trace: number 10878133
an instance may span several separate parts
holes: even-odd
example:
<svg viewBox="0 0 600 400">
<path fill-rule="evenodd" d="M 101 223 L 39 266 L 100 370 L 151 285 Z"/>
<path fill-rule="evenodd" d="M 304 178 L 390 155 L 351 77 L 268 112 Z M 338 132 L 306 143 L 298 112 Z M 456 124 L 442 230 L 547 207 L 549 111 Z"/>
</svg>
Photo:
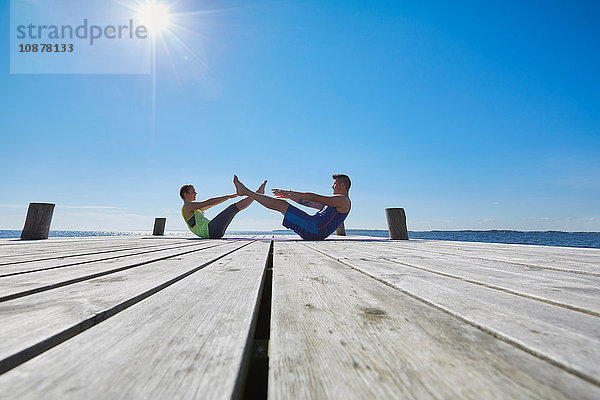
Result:
<svg viewBox="0 0 600 400">
<path fill-rule="evenodd" d="M 67 52 L 70 53 L 74 51 L 74 44 L 51 44 L 19 44 L 18 46 L 19 52 L 24 53 L 63 53 Z"/>
</svg>

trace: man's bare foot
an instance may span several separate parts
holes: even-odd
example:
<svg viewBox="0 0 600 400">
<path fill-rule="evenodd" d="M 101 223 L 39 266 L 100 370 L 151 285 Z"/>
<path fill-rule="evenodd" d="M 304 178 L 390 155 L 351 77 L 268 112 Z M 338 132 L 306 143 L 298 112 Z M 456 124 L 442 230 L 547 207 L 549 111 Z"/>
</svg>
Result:
<svg viewBox="0 0 600 400">
<path fill-rule="evenodd" d="M 238 175 L 234 175 L 233 182 L 236 188 L 236 193 L 239 195 L 244 196 L 242 195 L 247 195 L 250 190 L 244 185 L 239 180 L 237 176 Z"/>
<path fill-rule="evenodd" d="M 266 187 L 267 180 L 264 180 L 263 182 L 256 191 L 256 193 L 264 194 L 265 190 L 265 185 Z"/>
</svg>

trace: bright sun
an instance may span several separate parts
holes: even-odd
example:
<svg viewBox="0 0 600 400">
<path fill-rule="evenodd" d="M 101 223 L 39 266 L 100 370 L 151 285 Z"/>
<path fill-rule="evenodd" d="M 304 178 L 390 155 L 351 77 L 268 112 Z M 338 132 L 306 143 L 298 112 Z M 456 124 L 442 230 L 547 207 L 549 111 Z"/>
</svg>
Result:
<svg viewBox="0 0 600 400">
<path fill-rule="evenodd" d="M 149 0 L 143 3 L 142 3 L 139 9 L 139 16 L 141 24 L 146 26 L 150 33 L 160 33 L 160 32 L 168 29 L 171 24 L 171 16 L 169 12 L 169 8 L 163 3 L 157 0 Z"/>
</svg>

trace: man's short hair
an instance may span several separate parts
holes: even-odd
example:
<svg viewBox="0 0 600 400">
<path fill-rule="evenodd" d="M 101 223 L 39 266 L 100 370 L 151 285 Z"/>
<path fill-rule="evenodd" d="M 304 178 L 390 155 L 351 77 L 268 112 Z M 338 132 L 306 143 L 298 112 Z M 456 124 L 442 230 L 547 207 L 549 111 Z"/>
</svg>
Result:
<svg viewBox="0 0 600 400">
<path fill-rule="evenodd" d="M 184 195 L 188 193 L 193 186 L 194 185 L 188 184 L 184 185 L 183 185 L 180 190 L 180 197 L 183 199 L 181 200 L 185 200 Z"/>
<path fill-rule="evenodd" d="M 347 190 L 349 190 L 351 185 L 351 183 L 350 179 L 347 175 L 343 174 L 335 174 L 331 176 L 334 180 L 338 180 L 345 185 Z"/>
</svg>

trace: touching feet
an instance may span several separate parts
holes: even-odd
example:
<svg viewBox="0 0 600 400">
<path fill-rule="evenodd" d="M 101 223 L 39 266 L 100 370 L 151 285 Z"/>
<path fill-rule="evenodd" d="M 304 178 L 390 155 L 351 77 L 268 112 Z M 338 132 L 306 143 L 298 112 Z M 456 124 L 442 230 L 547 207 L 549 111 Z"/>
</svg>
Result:
<svg viewBox="0 0 600 400">
<path fill-rule="evenodd" d="M 239 210 L 242 210 L 248 207 L 253 201 L 252 197 L 247 197 L 242 200 L 236 203 L 237 206 Z M 259 187 L 255 193 L 259 193 L 264 194 L 266 183 L 267 185 L 267 180 L 265 180 Z M 236 181 L 237 181 L 239 185 L 245 189 L 247 194 L 248 193 L 253 193 L 247 189 L 237 178 L 237 176 L 234 176 L 234 185 Z M 236 186 L 238 196 L 240 192 L 238 188 L 237 183 Z"/>
<path fill-rule="evenodd" d="M 249 193 L 251 192 L 244 184 L 240 182 L 237 176 L 238 175 L 234 175 L 233 182 L 236 188 L 236 193 L 241 196 L 245 196 Z M 266 180 L 265 183 L 266 185 Z"/>
</svg>

